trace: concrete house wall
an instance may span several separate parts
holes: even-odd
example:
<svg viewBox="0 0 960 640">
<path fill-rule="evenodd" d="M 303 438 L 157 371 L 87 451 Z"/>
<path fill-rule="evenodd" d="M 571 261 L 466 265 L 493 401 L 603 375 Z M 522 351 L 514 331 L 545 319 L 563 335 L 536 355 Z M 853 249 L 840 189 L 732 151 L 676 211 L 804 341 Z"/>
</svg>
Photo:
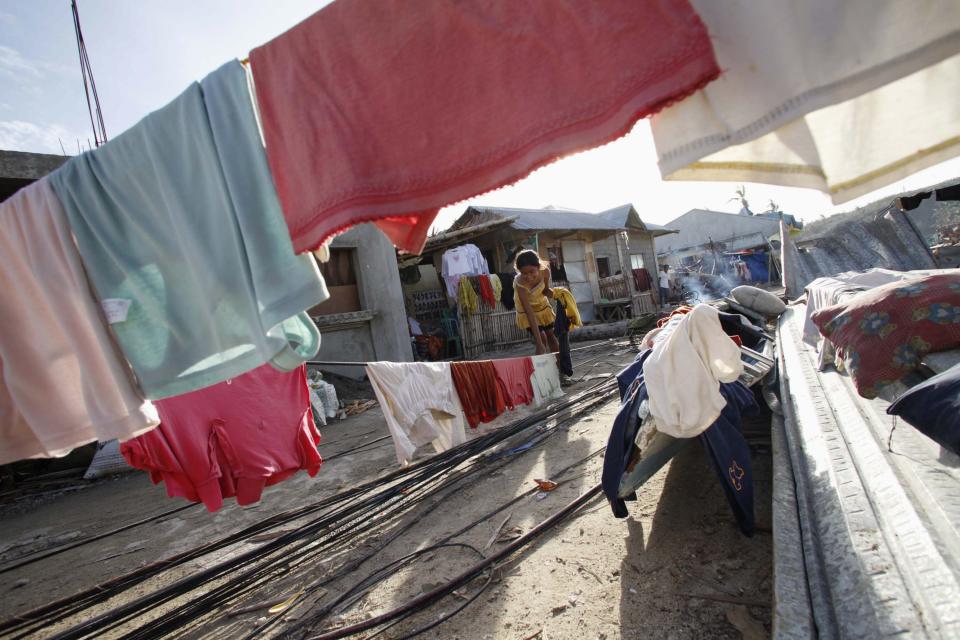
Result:
<svg viewBox="0 0 960 640">
<path fill-rule="evenodd" d="M 407 362 L 412 360 L 412 352 L 395 249 L 387 238 L 372 225 L 364 224 L 351 229 L 334 240 L 331 249 L 354 249 L 354 269 L 356 274 L 361 310 L 358 314 L 346 314 L 342 320 L 334 324 L 326 324 L 322 315 L 318 317 L 322 337 L 320 350 L 316 359 L 322 361 L 384 361 Z M 323 369 L 354 378 L 361 378 L 364 374 L 360 368 L 320 367 Z"/>
</svg>

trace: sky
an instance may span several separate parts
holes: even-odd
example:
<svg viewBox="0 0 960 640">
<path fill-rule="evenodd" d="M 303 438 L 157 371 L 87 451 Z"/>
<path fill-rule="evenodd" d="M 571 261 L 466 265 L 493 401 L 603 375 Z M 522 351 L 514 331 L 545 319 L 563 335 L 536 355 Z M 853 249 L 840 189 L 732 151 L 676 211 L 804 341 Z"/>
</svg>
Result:
<svg viewBox="0 0 960 640">
<path fill-rule="evenodd" d="M 231 58 L 245 58 L 249 50 L 281 33 L 326 4 L 323 0 L 165 0 L 159 3 L 136 0 L 78 0 L 82 28 L 97 86 L 108 135 L 116 136 L 153 110 L 169 102 L 191 82 L 200 79 Z M 0 0 L 0 149 L 73 154 L 93 140 L 81 78 L 69 0 Z M 469 205 L 506 206 L 537 208 L 551 205 L 595 212 L 632 202 L 644 220 L 662 225 L 695 207 L 736 213 L 741 205 L 733 199 L 737 183 L 665 182 L 660 179 L 648 122 L 640 121 L 630 134 L 605 146 L 559 160 L 515 184 L 443 209 L 433 227 L 444 230 Z M 954 160 L 917 174 L 890 187 L 836 207 L 819 191 L 747 183 L 745 187 L 752 211 L 761 212 L 772 199 L 782 210 L 807 221 L 863 205 L 905 190 L 920 188 L 960 175 L 960 160 Z"/>
</svg>

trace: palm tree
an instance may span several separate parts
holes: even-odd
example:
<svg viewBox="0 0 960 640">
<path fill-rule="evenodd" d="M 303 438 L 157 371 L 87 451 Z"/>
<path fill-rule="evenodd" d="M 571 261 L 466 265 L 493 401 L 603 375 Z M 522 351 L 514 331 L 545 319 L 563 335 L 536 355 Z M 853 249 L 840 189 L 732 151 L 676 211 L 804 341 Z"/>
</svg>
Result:
<svg viewBox="0 0 960 640">
<path fill-rule="evenodd" d="M 749 207 L 749 204 L 746 198 L 746 190 L 744 185 L 740 185 L 735 192 L 736 197 L 728 199 L 728 202 L 739 201 L 742 207 L 740 213 L 744 215 L 753 215 L 753 214 Z"/>
</svg>

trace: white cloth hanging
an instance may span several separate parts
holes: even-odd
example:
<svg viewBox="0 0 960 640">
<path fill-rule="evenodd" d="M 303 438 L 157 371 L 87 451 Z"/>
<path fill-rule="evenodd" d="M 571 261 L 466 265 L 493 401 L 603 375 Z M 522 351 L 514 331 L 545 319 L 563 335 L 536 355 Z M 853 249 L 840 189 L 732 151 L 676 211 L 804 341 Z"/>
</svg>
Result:
<svg viewBox="0 0 960 640">
<path fill-rule="evenodd" d="M 849 200 L 960 153 L 960 22 L 956 0 L 920 0 L 908 3 L 891 0 L 822 0 L 814 4 L 775 0 L 759 3 L 730 0 L 693 0 L 711 35 L 723 74 L 717 81 L 651 118 L 661 173 L 667 179 L 751 181 L 819 189 L 830 193 L 835 203 Z"/>
<path fill-rule="evenodd" d="M 551 353 L 531 357 L 535 372 L 530 376 L 534 395 L 533 406 L 539 406 L 548 400 L 562 397 L 564 393 L 561 386 L 559 370 L 556 359 L 556 355 Z"/>
<path fill-rule="evenodd" d="M 468 276 L 485 275 L 489 273 L 487 262 L 479 248 L 472 244 L 466 244 L 445 251 L 442 257 L 441 274 L 446 284 L 447 292 L 450 297 L 456 299 L 458 291 L 459 281 L 462 276 Z"/>
<path fill-rule="evenodd" d="M 367 365 L 366 372 L 382 410 L 395 446 L 399 464 L 409 463 L 418 447 L 431 444 L 436 452 L 441 452 L 466 441 L 464 413 L 452 379 L 450 363 L 444 362 L 397 363 L 393 362 L 374 362 Z"/>
</svg>

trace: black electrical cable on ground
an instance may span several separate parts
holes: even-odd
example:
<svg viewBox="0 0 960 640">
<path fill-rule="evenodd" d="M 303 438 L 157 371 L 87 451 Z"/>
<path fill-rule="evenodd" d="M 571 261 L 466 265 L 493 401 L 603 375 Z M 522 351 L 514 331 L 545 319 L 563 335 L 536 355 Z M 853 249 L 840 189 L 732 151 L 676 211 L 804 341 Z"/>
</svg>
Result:
<svg viewBox="0 0 960 640">
<path fill-rule="evenodd" d="M 537 538 L 545 532 L 561 522 L 601 493 L 602 486 L 598 484 L 536 526 L 528 532 L 496 553 L 463 572 L 445 584 L 415 598 L 403 606 L 360 623 L 334 630 L 309 638 L 309 640 L 336 640 L 371 629 L 394 620 L 409 613 L 419 611 L 472 580 L 487 569 L 502 561 Z"/>
<path fill-rule="evenodd" d="M 156 620 L 141 628 L 140 632 L 136 632 L 124 638 L 146 638 L 161 637 L 172 630 L 180 627 L 184 622 L 184 616 L 192 619 L 198 611 L 205 612 L 218 604 L 218 599 L 225 593 L 222 589 L 206 593 L 199 598 Z M 243 583 L 247 577 L 257 577 L 251 573 L 234 581 Z M 391 536 L 391 540 L 403 533 L 402 529 Z M 498 434 L 494 432 L 483 437 L 489 438 Z M 329 579 L 319 583 L 323 585 L 329 583 Z M 376 553 L 379 549 L 371 553 L 369 557 Z M 264 631 L 263 626 L 256 631 Z M 228 591 L 234 587 L 226 587 Z M 247 637 L 255 637 L 255 633 Z M 371 528 L 378 524 L 372 523 Z M 380 550 L 386 545 L 380 545 Z"/>
<path fill-rule="evenodd" d="M 211 568 L 213 572 L 192 576 L 154 594 L 154 602 L 161 603 L 189 592 L 207 579 L 216 579 L 247 564 L 283 552 L 286 559 L 289 544 L 299 543 L 299 548 L 307 549 L 305 558 L 337 543 L 340 533 L 361 532 L 381 525 L 375 518 L 368 524 L 371 514 L 378 514 L 379 505 L 396 504 L 398 514 L 404 511 L 404 504 L 416 504 L 430 494 L 408 500 L 405 494 L 428 489 L 438 472 L 446 473 L 473 457 L 549 417 L 588 402 L 592 405 L 612 392 L 611 384 L 604 383 L 595 386 L 572 399 L 555 405 L 462 445 L 356 488 L 306 506 L 270 517 L 237 533 L 131 573 L 72 597 L 33 611 L 0 625 L 0 630 L 53 624 L 84 609 L 106 600 L 160 572 L 242 540 L 263 531 L 326 509 L 327 513 L 299 535 L 280 536 L 275 544 L 263 545 L 262 552 L 253 556 L 246 554 Z M 275 558 L 261 567 L 247 572 L 216 591 L 216 598 L 209 598 L 209 603 L 215 606 L 244 593 L 279 570 L 291 571 L 291 562 L 277 563 Z M 130 607 L 123 606 L 64 632 L 60 637 L 81 637 L 98 629 L 113 628 L 139 614 L 148 603 L 141 598 Z M 166 630 L 176 629 L 210 609 L 197 608 L 208 598 L 201 597 L 194 607 L 179 608 L 181 615 L 166 616 Z M 327 543 L 308 549 L 314 542 L 302 540 L 328 527 L 336 533 Z M 362 494 L 394 482 L 398 483 L 367 498 L 361 498 Z M 130 637 L 153 637 L 149 624 Z M 350 518 L 355 522 L 341 531 Z M 154 626 L 154 632 L 162 627 Z"/>
<path fill-rule="evenodd" d="M 120 527 L 116 528 L 104 533 L 88 537 L 45 552 L 39 552 L 39 555 L 23 556 L 10 565 L 0 568 L 0 574 L 6 573 L 79 547 L 140 526 L 197 506 L 197 503 L 190 503 Z"/>
<path fill-rule="evenodd" d="M 288 535 L 253 551 L 179 581 L 166 588 L 99 616 L 61 634 L 63 638 L 81 637 L 104 627 L 111 627 L 132 617 L 145 607 L 150 607 L 175 597 L 250 561 L 263 557 L 296 541 L 297 537 Z M 458 465 L 467 458 L 551 415 L 567 409 L 583 399 L 579 397 L 562 403 L 517 422 L 512 429 L 504 429 L 506 433 L 492 432 L 458 447 L 388 476 L 391 479 L 422 469 L 429 475 L 433 475 L 433 469 L 452 460 Z M 95 588 L 96 600 L 103 602 L 113 594 L 103 594 Z M 312 534 L 316 529 L 312 527 L 301 532 L 301 537 Z M 333 524 L 328 520 L 320 523 L 321 528 Z M 591 392 L 596 393 L 604 390 L 597 388 Z M 82 603 L 79 608 L 86 608 L 87 603 Z M 372 484 L 383 484 L 383 479 Z M 257 527 L 254 531 L 261 530 L 265 527 Z M 278 523 L 272 522 L 271 527 Z"/>
<path fill-rule="evenodd" d="M 265 572 L 269 573 L 270 569 L 261 567 L 246 572 L 233 580 L 228 584 L 208 592 L 171 612 L 157 618 L 135 632 L 123 637 L 128 639 L 161 637 L 212 608 L 222 603 L 223 597 L 231 597 L 250 590 L 249 581 L 255 581 L 262 578 Z M 471 444 L 484 439 L 499 438 L 499 432 L 493 432 L 466 444 Z M 468 458 L 474 454 L 468 446 L 465 450 Z M 426 473 L 428 481 L 433 476 L 429 469 Z M 370 523 L 370 528 L 377 526 L 378 522 Z M 149 603 L 141 603 L 137 606 L 143 606 Z M 393 537 L 403 532 L 399 530 Z M 80 636 L 61 636 L 65 638 Z M 322 584 L 326 584 L 330 580 L 325 580 Z M 289 548 L 285 557 L 289 556 Z M 120 624 L 117 620 L 113 625 Z M 464 449 L 462 445 L 457 449 Z M 323 549 L 316 549 L 317 553 Z M 520 421 L 520 425 L 526 421 Z M 155 600 L 149 604 L 154 604 Z"/>
<path fill-rule="evenodd" d="M 512 499 L 485 513 L 457 531 L 443 537 L 435 544 L 440 545 L 447 543 L 479 525 L 486 522 L 491 518 L 509 508 L 522 500 L 529 497 L 540 489 L 535 487 L 516 496 Z M 557 471 L 553 477 L 564 482 L 568 482 L 560 479 L 570 470 L 596 457 L 604 451 L 605 447 L 595 451 Z M 333 611 L 341 603 L 337 601 L 325 606 L 320 616 L 313 616 L 313 620 L 319 621 L 325 615 Z M 267 629 L 269 625 L 263 625 L 253 630 L 246 640 L 253 638 Z M 291 629 L 286 629 L 286 636 L 290 633 Z M 360 582 L 365 583 L 367 578 Z"/>
</svg>

